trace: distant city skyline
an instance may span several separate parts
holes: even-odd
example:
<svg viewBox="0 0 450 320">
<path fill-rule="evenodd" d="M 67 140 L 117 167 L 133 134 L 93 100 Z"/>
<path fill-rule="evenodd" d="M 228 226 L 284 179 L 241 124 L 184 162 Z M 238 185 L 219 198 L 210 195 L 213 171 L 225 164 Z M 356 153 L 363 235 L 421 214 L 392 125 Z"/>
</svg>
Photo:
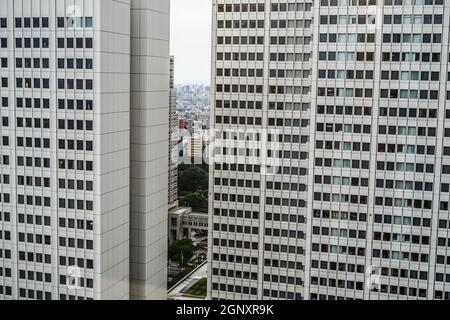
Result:
<svg viewBox="0 0 450 320">
<path fill-rule="evenodd" d="M 171 54 L 175 56 L 175 85 L 190 84 L 210 84 L 211 52 L 211 11 L 212 5 L 211 0 L 171 0 Z"/>
</svg>

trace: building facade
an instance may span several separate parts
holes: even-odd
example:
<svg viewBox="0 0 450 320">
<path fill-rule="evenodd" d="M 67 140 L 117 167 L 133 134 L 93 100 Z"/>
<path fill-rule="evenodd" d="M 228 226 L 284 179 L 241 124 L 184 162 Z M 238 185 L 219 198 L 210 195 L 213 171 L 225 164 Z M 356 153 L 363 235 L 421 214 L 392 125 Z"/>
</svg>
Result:
<svg viewBox="0 0 450 320">
<path fill-rule="evenodd" d="M 210 183 L 211 189 L 209 232 L 209 294 L 212 299 L 304 299 L 304 282 L 305 234 L 307 210 L 306 202 L 307 197 L 310 106 L 312 28 L 312 1 L 213 1 L 213 59 L 211 128 L 214 138 L 214 161 L 211 165 Z"/>
<path fill-rule="evenodd" d="M 170 56 L 170 100 L 169 105 L 170 109 L 169 114 L 169 181 L 168 179 L 169 187 L 169 197 L 168 201 L 169 205 L 169 211 L 175 210 L 178 206 L 178 153 L 179 125 L 179 121 L 177 111 L 177 93 L 174 80 L 174 56 Z"/>
<path fill-rule="evenodd" d="M 168 1 L 151 1 L 145 7 L 137 1 L 57 1 L 53 0 L 25 1 L 1 0 L 0 5 L 0 85 L 2 128 L 1 162 L 0 265 L 0 299 L 54 299 L 87 300 L 96 299 L 163 298 L 165 294 L 166 241 L 167 205 L 167 188 L 163 190 L 167 180 L 167 140 L 155 134 L 151 138 L 159 139 L 154 145 L 147 141 L 147 127 L 168 128 L 169 55 L 168 50 Z M 142 174 L 158 146 L 162 164 Z M 152 11 L 159 19 L 159 26 L 147 24 L 145 18 Z M 153 107 L 161 112 L 148 118 L 143 109 Z M 162 189 L 151 193 L 145 183 L 157 185 Z M 146 41 L 150 38 L 166 39 L 158 43 Z M 156 52 L 148 53 L 141 48 L 151 48 Z M 155 226 L 158 232 L 148 231 Z"/>
<path fill-rule="evenodd" d="M 393 0 L 249 1 L 216 0 L 213 6 L 213 104 L 211 121 L 215 130 L 217 160 L 211 166 L 210 266 L 208 295 L 214 299 L 374 299 L 450 299 L 449 243 L 449 158 L 448 123 L 450 100 L 449 38 L 450 3 L 440 0 Z M 273 153 L 273 141 L 277 141 L 279 169 L 274 177 L 251 164 L 248 149 L 243 158 L 224 163 L 223 154 L 239 153 L 240 145 L 224 146 L 228 131 L 238 131 L 243 125 L 246 130 L 267 130 L 267 143 L 261 145 L 260 152 L 268 157 Z"/>
<path fill-rule="evenodd" d="M 188 142 L 187 143 L 187 156 L 193 158 L 197 159 L 197 161 L 201 161 L 203 157 L 204 137 L 204 133 L 199 133 L 201 134 L 195 134 L 189 138 Z"/>
<path fill-rule="evenodd" d="M 143 1 L 131 0 L 131 17 L 132 24 L 131 43 L 131 71 L 132 75 L 131 112 L 131 212 L 131 247 L 130 251 L 131 267 L 131 299 L 165 299 L 167 292 L 167 265 L 168 185 L 168 143 L 170 80 L 169 41 L 170 1 L 161 0 Z"/>
<path fill-rule="evenodd" d="M 448 245 L 449 195 L 447 119 L 450 100 L 449 39 L 450 3 L 441 0 L 427 1 L 370 1 L 352 2 L 321 1 L 314 11 L 313 83 L 311 88 L 314 95 L 311 112 L 312 144 L 310 156 L 310 216 L 308 221 L 307 280 L 306 292 L 309 299 L 450 299 Z"/>
</svg>

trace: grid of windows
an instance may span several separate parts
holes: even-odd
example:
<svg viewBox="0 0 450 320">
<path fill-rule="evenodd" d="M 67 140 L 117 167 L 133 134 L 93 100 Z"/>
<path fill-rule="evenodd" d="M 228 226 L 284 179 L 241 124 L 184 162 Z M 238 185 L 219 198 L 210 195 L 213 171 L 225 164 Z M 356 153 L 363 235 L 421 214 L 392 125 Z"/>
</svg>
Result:
<svg viewBox="0 0 450 320">
<path fill-rule="evenodd" d="M 215 61 L 213 85 L 215 89 L 213 115 L 216 132 L 216 156 L 242 156 L 235 162 L 216 162 L 213 173 L 213 204 L 214 216 L 209 239 L 214 245 L 210 253 L 212 270 L 211 279 L 212 299 L 241 299 L 258 298 L 303 299 L 303 260 L 305 241 L 307 166 L 309 151 L 309 129 L 311 58 L 312 1 L 278 1 L 266 2 L 252 1 L 232 4 L 228 1 L 220 0 L 216 2 L 214 17 Z M 264 163 L 250 164 L 251 159 L 260 158 L 263 154 L 282 161 L 282 166 L 267 169 Z M 260 275 L 257 256 L 267 257 L 265 264 L 275 266 Z M 254 148 L 238 143 L 245 140 L 254 144 Z M 289 260 L 278 258 L 284 254 L 289 254 Z M 272 142 L 273 146 L 264 146 L 263 141 Z M 227 148 L 233 141 L 237 141 L 236 146 Z M 282 214 L 282 210 L 289 210 L 290 215 Z M 275 268 L 281 264 L 285 269 Z M 266 84 L 264 78 L 270 78 Z"/>
<path fill-rule="evenodd" d="M 306 1 L 238 1 L 216 0 L 214 18 L 214 115 L 217 146 L 215 152 L 223 158 L 242 155 L 238 163 L 215 163 L 213 172 L 213 213 L 211 267 L 211 299 L 269 298 L 274 299 L 449 299 L 448 266 L 449 187 L 450 163 L 450 130 L 446 122 L 450 115 L 450 101 L 448 59 L 443 59 L 442 52 L 449 50 L 448 5 L 444 0 L 334 0 Z M 278 142 L 279 151 L 272 146 L 255 152 L 244 145 L 229 148 L 234 136 L 225 134 L 237 126 L 244 128 L 257 126 L 280 131 L 257 137 L 256 141 Z M 250 164 L 253 157 L 274 156 L 282 162 L 268 176 L 263 166 Z M 366 283 L 373 274 L 379 275 L 380 284 L 369 288 Z M 264 257 L 264 273 L 257 272 L 257 257 Z M 380 17 L 373 16 L 375 5 L 384 7 Z M 436 271 L 431 274 L 429 266 L 430 261 L 438 261 Z M 297 269 L 303 272 L 286 275 L 285 269 Z M 257 217 L 251 216 L 256 207 L 260 211 Z"/>
<path fill-rule="evenodd" d="M 441 52 L 448 49 L 448 30 L 442 23 L 448 20 L 445 1 L 403 0 L 355 1 L 350 0 L 323 0 L 318 3 L 315 19 L 314 32 L 320 41 L 313 50 L 318 52 L 318 60 L 314 62 L 312 74 L 316 74 L 317 99 L 312 106 L 316 145 L 312 161 L 314 178 L 310 184 L 313 215 L 308 228 L 311 232 L 311 251 L 307 262 L 306 296 L 310 299 L 444 299 L 449 288 L 445 285 L 445 271 L 441 268 L 432 276 L 428 275 L 429 264 L 434 258 L 433 247 L 441 243 L 440 261 L 445 263 L 447 239 L 442 233 L 437 239 L 430 236 L 437 221 L 431 217 L 439 211 L 443 221 L 447 221 L 448 209 L 448 194 L 434 194 L 436 183 L 444 182 L 447 168 L 445 129 L 441 132 L 447 104 L 446 86 L 443 75 L 448 73 L 448 64 L 441 65 Z M 382 18 L 363 14 L 366 6 L 384 5 Z M 380 277 L 380 284 L 367 287 L 367 278 L 375 274 Z M 436 166 L 436 157 L 443 155 L 443 167 Z M 356 33 L 348 32 L 349 25 L 355 25 Z M 341 262 L 349 259 L 353 262 L 349 265 Z M 352 6 L 358 6 L 358 12 L 353 10 Z M 434 293 L 430 288 L 437 286 Z"/>
<path fill-rule="evenodd" d="M 0 298 L 55 299 L 50 285 L 67 283 L 66 271 L 60 268 L 59 279 L 54 279 L 48 271 L 52 266 L 51 249 L 56 247 L 60 250 L 74 249 L 61 266 L 76 266 L 86 271 L 80 285 L 87 290 L 77 298 L 93 299 L 93 248 L 94 231 L 93 213 L 94 207 L 93 160 L 94 100 L 93 94 L 94 87 L 93 28 L 94 20 L 91 16 L 76 19 L 66 18 L 57 18 L 58 29 L 63 19 L 68 31 L 52 42 L 49 29 L 55 29 L 48 17 L 16 17 L 12 18 L 0 17 L 0 30 L 1 46 L 0 53 L 1 127 L 12 131 L 2 130 L 2 156 L 0 181 L 1 185 L 0 200 L 2 204 L 0 238 L 6 249 L 17 233 L 17 257 L 20 266 L 16 273 L 11 271 L 11 251 L 0 248 Z M 59 224 L 54 226 L 51 217 L 52 209 L 59 214 Z M 52 238 L 52 230 L 57 229 L 68 237 Z M 69 236 L 70 231 L 83 231 L 83 239 L 79 232 L 77 237 Z M 15 50 L 14 61 L 9 61 L 8 50 Z M 56 92 L 57 104 L 52 104 L 51 92 Z M 12 200 L 10 187 L 16 189 L 16 198 Z M 59 163 L 52 160 L 54 151 L 60 159 Z M 17 286 L 11 284 L 11 277 L 17 277 Z M 56 81 L 50 76 L 50 71 L 56 71 Z M 12 68 L 15 72 L 13 77 L 8 73 Z M 53 60 L 52 50 L 58 59 Z M 79 37 L 81 29 L 86 32 Z M 56 181 L 54 176 L 51 171 L 56 171 Z M 18 218 L 12 220 L 11 213 Z M 75 33 L 68 28 L 76 28 Z"/>
</svg>

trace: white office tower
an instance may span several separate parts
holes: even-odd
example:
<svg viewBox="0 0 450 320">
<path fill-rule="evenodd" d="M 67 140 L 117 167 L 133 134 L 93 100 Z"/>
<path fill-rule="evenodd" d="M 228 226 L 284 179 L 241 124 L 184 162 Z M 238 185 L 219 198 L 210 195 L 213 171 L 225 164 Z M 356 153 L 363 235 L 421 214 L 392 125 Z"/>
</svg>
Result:
<svg viewBox="0 0 450 320">
<path fill-rule="evenodd" d="M 308 236 L 306 298 L 313 299 L 450 299 L 449 232 L 450 126 L 447 120 L 450 115 L 449 30 L 450 2 L 441 0 L 396 0 L 336 1 L 318 1 L 314 11 L 314 58 L 312 91 L 314 95 L 312 113 L 310 201 L 311 209 L 307 232 Z"/>
<path fill-rule="evenodd" d="M 170 1 L 162 0 L 141 1 L 132 0 L 131 17 L 132 32 L 131 43 L 131 71 L 132 75 L 131 110 L 131 228 L 131 299 L 161 299 L 167 296 L 167 254 L 168 232 L 168 180 L 169 116 L 170 74 L 169 41 Z"/>
<path fill-rule="evenodd" d="M 149 298 L 164 297 L 165 273 L 161 271 L 165 263 L 165 242 L 157 240 L 167 228 L 155 228 L 158 232 L 144 232 L 154 225 L 165 225 L 166 207 L 163 215 L 157 209 L 167 203 L 167 191 L 158 193 L 148 191 L 158 175 L 163 176 L 159 181 L 167 181 L 167 143 L 161 135 L 161 147 L 154 152 L 164 158 L 160 167 L 153 166 L 153 172 L 144 171 L 154 153 L 146 150 L 148 139 L 158 139 L 157 134 L 147 135 L 149 128 L 159 121 L 166 131 L 168 115 L 168 46 L 147 40 L 148 38 L 167 39 L 168 17 L 160 18 L 157 25 L 141 21 L 145 11 L 168 12 L 168 1 L 152 1 L 143 9 L 138 1 L 112 1 L 0 0 L 0 90 L 2 126 L 1 163 L 0 256 L 0 299 L 67 299 L 71 300 Z M 157 105 L 166 110 L 148 118 L 143 110 Z M 134 63 L 145 55 L 162 58 L 143 59 L 138 67 Z M 138 281 L 130 290 L 130 278 Z M 144 127 L 130 129 L 130 120 L 133 125 Z"/>
<path fill-rule="evenodd" d="M 178 208 L 178 161 L 179 157 L 178 152 L 178 147 L 179 127 L 177 109 L 177 91 L 175 86 L 174 75 L 174 64 L 175 60 L 172 55 L 170 58 L 170 96 L 169 109 L 170 107 L 169 116 L 169 173 L 168 184 L 169 188 L 168 193 L 169 212 Z"/>
<path fill-rule="evenodd" d="M 211 171 L 210 266 L 208 294 L 211 298 L 318 299 L 450 299 L 449 239 L 450 131 L 450 73 L 449 64 L 450 3 L 442 0 L 332 0 L 308 1 L 218 1 L 214 3 L 213 58 L 213 119 L 218 154 L 240 152 L 239 148 L 227 151 L 220 143 L 226 136 L 225 131 L 244 126 L 248 130 L 255 125 L 266 130 L 273 124 L 283 137 L 279 139 L 281 171 L 273 177 L 252 166 L 249 157 L 234 165 L 214 164 Z M 303 133 L 310 119 L 310 133 Z M 260 154 L 270 156 L 263 147 Z"/>
<path fill-rule="evenodd" d="M 218 0 L 213 2 L 213 70 L 212 85 L 213 89 L 211 125 L 214 137 L 215 162 L 211 164 L 210 184 L 209 281 L 209 297 L 213 299 L 303 299 L 305 230 L 309 141 L 311 29 L 311 1 L 230 1 Z"/>
</svg>

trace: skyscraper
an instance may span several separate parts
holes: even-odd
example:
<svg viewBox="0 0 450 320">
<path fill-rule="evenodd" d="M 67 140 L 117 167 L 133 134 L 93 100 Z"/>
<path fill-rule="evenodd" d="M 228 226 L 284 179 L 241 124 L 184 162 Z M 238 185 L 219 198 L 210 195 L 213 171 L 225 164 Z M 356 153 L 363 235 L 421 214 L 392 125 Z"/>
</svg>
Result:
<svg viewBox="0 0 450 320">
<path fill-rule="evenodd" d="M 354 2 L 319 1 L 315 11 L 313 72 L 311 122 L 313 147 L 310 154 L 310 214 L 308 226 L 308 246 L 306 264 L 306 292 L 309 299 L 450 299 L 448 260 L 449 181 L 447 123 L 449 105 L 449 1 L 380 1 L 370 0 Z"/>
<path fill-rule="evenodd" d="M 449 219 L 450 150 L 447 119 L 450 115 L 449 3 L 439 0 L 380 0 L 262 1 L 231 1 L 215 0 L 213 7 L 213 115 L 216 143 L 216 162 L 211 165 L 210 269 L 208 294 L 211 298 L 322 299 L 450 299 L 448 261 Z M 259 144 L 260 159 L 272 157 L 275 145 L 279 162 L 276 175 L 253 164 L 248 136 L 253 130 L 268 131 L 256 137 L 267 142 Z M 230 145 L 230 132 L 238 132 L 244 126 L 248 132 L 240 135 L 247 142 L 242 144 L 238 136 Z M 245 155 L 236 159 L 229 155 Z M 224 155 L 231 161 L 223 163 Z"/>
<path fill-rule="evenodd" d="M 73 1 L 67 2 L 50 0 L 32 1 L 0 0 L 0 59 L 2 136 L 1 155 L 0 266 L 0 299 L 96 299 L 163 298 L 165 294 L 166 234 L 167 205 L 167 138 L 157 133 L 168 130 L 169 57 L 168 52 L 168 1 L 153 1 L 145 6 L 136 1 Z M 157 27 L 148 23 L 148 17 L 159 19 Z"/>
<path fill-rule="evenodd" d="M 277 1 L 213 1 L 213 69 L 212 86 L 213 90 L 211 123 L 215 138 L 215 161 L 211 166 L 209 262 L 209 294 L 211 298 L 242 299 L 303 299 L 305 234 L 307 210 L 306 202 L 307 198 L 311 75 L 311 39 L 312 1 L 291 2 Z"/>
<path fill-rule="evenodd" d="M 166 297 L 167 289 L 168 189 L 168 141 L 169 121 L 170 69 L 169 46 L 170 30 L 169 25 L 170 1 L 161 0 L 151 1 L 141 1 L 131 0 L 131 48 L 131 81 L 132 85 L 131 100 L 131 204 L 131 250 L 130 254 L 131 264 L 131 299 L 158 299 Z"/>
<path fill-rule="evenodd" d="M 170 56 L 170 100 L 169 105 L 170 109 L 169 114 L 169 180 L 168 178 L 169 192 L 168 190 L 169 196 L 168 200 L 169 206 L 169 211 L 178 208 L 178 153 L 179 123 L 177 111 L 177 94 L 174 79 L 175 75 L 174 74 L 175 65 L 174 67 L 174 56 Z"/>
</svg>

